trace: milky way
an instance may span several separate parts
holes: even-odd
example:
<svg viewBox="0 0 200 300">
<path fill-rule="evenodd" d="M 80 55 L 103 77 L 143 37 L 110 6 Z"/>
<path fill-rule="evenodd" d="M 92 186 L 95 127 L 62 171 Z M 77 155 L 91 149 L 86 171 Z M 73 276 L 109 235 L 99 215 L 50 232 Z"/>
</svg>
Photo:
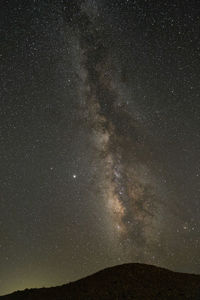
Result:
<svg viewBox="0 0 200 300">
<path fill-rule="evenodd" d="M 95 184 L 99 187 L 100 194 L 98 198 L 102 201 L 108 213 L 107 228 L 110 241 L 115 241 L 120 250 L 124 256 L 130 259 L 134 257 L 147 258 L 151 247 L 159 243 L 159 237 L 162 226 L 162 221 L 163 207 L 158 185 L 153 175 L 147 165 L 147 161 L 151 159 L 151 155 L 150 150 L 146 144 L 141 122 L 130 115 L 127 108 L 126 101 L 126 88 L 115 75 L 115 66 L 112 62 L 112 56 L 111 49 L 107 48 L 104 42 L 104 33 L 98 24 L 97 11 L 91 16 L 83 5 L 82 12 L 83 21 L 78 31 L 80 46 L 80 68 L 81 90 L 82 96 L 85 100 L 81 113 L 85 116 L 85 120 L 91 129 L 93 142 L 96 149 L 96 166 L 98 163 L 98 177 Z"/>
</svg>

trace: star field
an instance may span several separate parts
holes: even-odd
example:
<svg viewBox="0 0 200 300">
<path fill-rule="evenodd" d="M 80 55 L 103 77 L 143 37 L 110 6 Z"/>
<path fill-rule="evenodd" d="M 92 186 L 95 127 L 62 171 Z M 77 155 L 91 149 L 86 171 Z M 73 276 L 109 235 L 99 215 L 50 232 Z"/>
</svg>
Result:
<svg viewBox="0 0 200 300">
<path fill-rule="evenodd" d="M 113 0 L 57 1 L 3 1 L 1 12 L 1 35 L 0 66 L 1 70 L 0 137 L 0 295 L 26 288 L 58 285 L 77 279 L 109 266 L 127 262 L 140 262 L 157 265 L 181 272 L 200 273 L 200 202 L 200 105 L 199 70 L 200 46 L 199 37 L 200 7 L 197 1 L 168 1 L 160 2 L 144 0 Z"/>
</svg>

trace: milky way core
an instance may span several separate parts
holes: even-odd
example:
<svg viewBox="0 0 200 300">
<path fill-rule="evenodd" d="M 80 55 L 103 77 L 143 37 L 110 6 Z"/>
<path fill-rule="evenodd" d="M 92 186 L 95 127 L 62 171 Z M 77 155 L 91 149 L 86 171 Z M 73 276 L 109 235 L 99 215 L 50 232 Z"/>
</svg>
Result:
<svg viewBox="0 0 200 300">
<path fill-rule="evenodd" d="M 162 201 L 162 197 L 159 193 L 159 187 L 151 171 L 148 167 L 148 162 L 151 158 L 151 154 L 145 141 L 145 133 L 140 120 L 136 119 L 129 112 L 127 106 L 127 99 L 126 88 L 121 81 L 116 75 L 116 68 L 112 58 L 112 54 L 104 43 L 104 35 L 98 23 L 97 13 L 91 17 L 83 8 L 84 22 L 79 30 L 81 88 L 83 98 L 85 99 L 82 113 L 91 131 L 92 138 L 96 153 L 94 165 L 98 164 L 97 177 L 95 184 L 99 187 L 100 194 L 98 198 L 103 202 L 107 212 L 107 229 L 110 240 L 117 242 L 120 250 L 127 259 L 131 259 L 132 256 L 147 257 L 151 248 L 159 243 L 159 237 L 162 226 L 163 208 Z"/>
</svg>

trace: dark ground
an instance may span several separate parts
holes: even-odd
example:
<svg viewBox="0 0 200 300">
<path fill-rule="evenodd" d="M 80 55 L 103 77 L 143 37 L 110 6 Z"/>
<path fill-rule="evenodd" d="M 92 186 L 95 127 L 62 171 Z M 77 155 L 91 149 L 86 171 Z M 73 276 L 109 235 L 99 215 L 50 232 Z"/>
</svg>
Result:
<svg viewBox="0 0 200 300">
<path fill-rule="evenodd" d="M 90 276 L 69 284 L 57 287 L 49 288 L 33 289 L 15 292 L 12 294 L 0 297 L 3 300 L 30 300 L 34 299 L 41 300 L 47 300 L 85 299 L 89 300 L 108 299 L 157 299 L 161 300 L 170 299 L 189 299 L 200 300 L 200 275 L 187 274 L 174 272 L 164 269 L 149 265 L 139 264 L 125 264 L 103 270 Z"/>
</svg>

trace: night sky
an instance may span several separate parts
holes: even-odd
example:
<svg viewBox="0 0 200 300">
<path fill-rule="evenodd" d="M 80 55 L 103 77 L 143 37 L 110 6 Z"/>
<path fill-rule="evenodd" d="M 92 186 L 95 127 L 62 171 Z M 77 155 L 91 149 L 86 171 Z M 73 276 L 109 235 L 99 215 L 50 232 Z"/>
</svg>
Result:
<svg viewBox="0 0 200 300">
<path fill-rule="evenodd" d="M 53 286 L 73 281 L 103 268 L 127 262 L 140 262 L 157 265 L 181 272 L 200 273 L 200 84 L 200 1 L 187 0 L 160 1 L 140 0 L 76 0 L 38 1 L 7 0 L 1 1 L 0 52 L 0 253 L 0 295 L 16 290 L 34 287 Z"/>
</svg>

